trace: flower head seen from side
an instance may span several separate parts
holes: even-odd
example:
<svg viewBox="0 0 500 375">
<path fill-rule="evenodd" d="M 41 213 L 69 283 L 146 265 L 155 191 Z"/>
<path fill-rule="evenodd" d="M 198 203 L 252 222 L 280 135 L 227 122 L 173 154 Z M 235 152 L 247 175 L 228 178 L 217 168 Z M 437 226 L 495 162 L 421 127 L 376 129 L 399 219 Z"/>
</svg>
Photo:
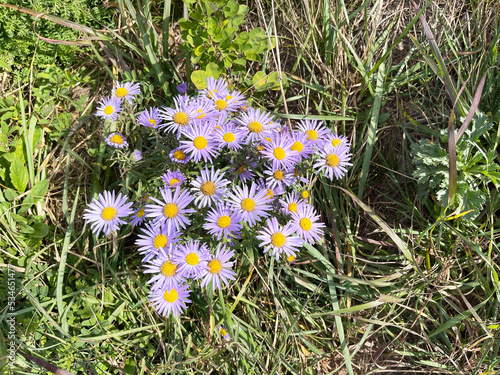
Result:
<svg viewBox="0 0 500 375">
<path fill-rule="evenodd" d="M 221 203 L 216 204 L 216 208 L 211 210 L 207 215 L 206 222 L 203 226 L 211 235 L 216 236 L 219 241 L 223 238 L 228 238 L 233 235 L 238 235 L 242 227 L 239 222 L 242 220 L 242 215 L 236 211 L 227 203 Z"/>
<path fill-rule="evenodd" d="M 208 77 L 207 80 L 207 88 L 204 89 L 200 92 L 207 98 L 212 100 L 216 97 L 214 96 L 220 95 L 224 96 L 229 95 L 229 92 L 227 83 L 222 79 L 216 79 L 212 77 Z"/>
<path fill-rule="evenodd" d="M 191 156 L 186 154 L 181 148 L 177 148 L 172 150 L 171 150 L 169 154 L 170 159 L 174 162 L 182 164 L 186 164 L 191 158 Z"/>
<path fill-rule="evenodd" d="M 327 177 L 331 180 L 335 177 L 336 179 L 340 179 L 344 176 L 347 171 L 347 166 L 351 166 L 350 160 L 352 155 L 349 151 L 349 148 L 346 146 L 340 146 L 334 147 L 328 144 L 324 149 L 319 151 L 319 157 L 314 164 L 314 168 L 319 172 L 323 171 Z"/>
<path fill-rule="evenodd" d="M 248 130 L 248 135 L 246 141 L 247 144 L 259 142 L 266 137 L 271 136 L 271 130 L 277 126 L 277 124 L 273 122 L 273 120 L 270 114 L 264 111 L 250 107 L 247 111 L 241 114 L 239 118 L 234 121 Z"/>
<path fill-rule="evenodd" d="M 159 314 L 168 318 L 171 314 L 177 317 L 187 308 L 186 303 L 192 302 L 189 299 L 190 291 L 188 285 L 176 284 L 169 288 L 152 289 L 149 294 L 149 300 Z"/>
<path fill-rule="evenodd" d="M 126 100 L 130 103 L 132 103 L 134 96 L 140 93 L 140 83 L 126 82 L 122 83 L 116 82 L 116 87 L 114 91 L 113 92 L 113 96 L 117 97 L 122 100 Z"/>
<path fill-rule="evenodd" d="M 225 95 L 218 94 L 212 99 L 215 110 L 221 113 L 228 112 L 237 112 L 242 105 L 246 104 L 246 100 L 244 95 L 239 92 L 235 90 Z"/>
<path fill-rule="evenodd" d="M 157 257 L 145 264 L 146 269 L 143 273 L 152 273 L 155 275 L 146 284 L 153 284 L 152 290 L 165 288 L 170 289 L 174 288 L 177 285 L 182 284 L 187 280 L 178 272 L 177 265 L 173 262 L 171 254 L 170 255 L 161 248 Z"/>
<path fill-rule="evenodd" d="M 190 84 L 185 82 L 182 82 L 176 86 L 176 88 L 179 94 L 184 95 L 182 94 L 186 94 L 189 88 Z"/>
<path fill-rule="evenodd" d="M 261 154 L 272 163 L 272 167 L 274 170 L 279 169 L 286 170 L 293 169 L 300 159 L 297 151 L 291 149 L 293 142 L 290 137 L 286 136 L 282 136 L 278 134 L 271 142 L 266 142 L 264 145 L 264 149 Z"/>
<path fill-rule="evenodd" d="M 159 189 L 164 200 L 163 201 L 150 197 L 157 204 L 148 204 L 145 206 L 146 216 L 153 218 L 155 224 L 167 224 L 168 227 L 174 227 L 178 230 L 185 227 L 190 224 L 190 220 L 186 216 L 186 214 L 196 212 L 192 209 L 185 208 L 191 203 L 193 198 L 187 190 L 182 191 L 180 187 L 176 187 L 175 190 L 166 188 Z"/>
<path fill-rule="evenodd" d="M 326 225 L 318 220 L 320 220 L 320 216 L 315 214 L 316 212 L 313 206 L 304 203 L 297 206 L 296 208 L 296 212 L 292 211 L 291 213 L 292 220 L 291 224 L 293 230 L 297 232 L 297 234 L 307 242 L 312 244 L 321 239 L 324 233 L 323 229 Z"/>
<path fill-rule="evenodd" d="M 230 203 L 232 203 L 233 207 L 241 213 L 245 222 L 252 226 L 256 224 L 261 219 L 269 216 L 268 211 L 272 208 L 268 203 L 266 195 L 267 191 L 263 190 L 257 192 L 257 187 L 253 181 L 250 188 L 246 184 L 242 188 L 236 185 L 233 190 L 228 194 Z"/>
<path fill-rule="evenodd" d="M 207 264 L 210 257 L 209 250 L 205 244 L 201 244 L 199 240 L 190 240 L 186 243 L 178 246 L 174 255 L 173 261 L 178 267 L 179 274 L 186 278 L 191 278 L 198 279 L 204 277 L 208 271 L 207 270 Z"/>
<path fill-rule="evenodd" d="M 104 97 L 100 102 L 95 115 L 101 117 L 106 120 L 116 121 L 119 117 L 119 113 L 123 110 L 122 105 L 122 99 L 115 97 Z"/>
<path fill-rule="evenodd" d="M 229 174 L 239 178 L 242 183 L 254 179 L 254 174 L 251 170 L 257 168 L 257 163 L 251 158 L 247 156 L 245 160 L 236 162 L 234 166 L 230 169 Z M 233 163 L 233 161 L 230 162 Z"/>
<path fill-rule="evenodd" d="M 128 144 L 125 138 L 122 134 L 118 133 L 113 133 L 109 134 L 105 141 L 109 146 L 116 148 L 120 148 L 120 149 L 128 147 Z"/>
<path fill-rule="evenodd" d="M 164 107 L 159 110 L 161 119 L 166 122 L 160 126 L 170 132 L 177 132 L 177 138 L 179 139 L 186 128 L 193 123 L 193 121 L 196 117 L 196 108 L 192 105 L 190 99 L 186 96 L 180 95 L 174 98 L 174 104 L 175 108 Z"/>
<path fill-rule="evenodd" d="M 280 226 L 277 219 L 274 217 L 267 220 L 267 224 L 256 238 L 262 241 L 258 246 L 264 247 L 264 253 L 269 252 L 276 257 L 277 261 L 282 253 L 285 253 L 287 257 L 296 255 L 303 243 L 302 239 L 294 235 L 294 229 L 290 223 L 284 226 Z"/>
<path fill-rule="evenodd" d="M 154 107 L 150 107 L 150 108 L 145 110 L 138 115 L 136 119 L 138 123 L 146 127 L 152 128 L 156 128 L 162 125 L 162 121 L 160 117 L 159 111 L 158 109 Z"/>
<path fill-rule="evenodd" d="M 303 132 L 294 131 L 290 134 L 290 138 L 292 142 L 291 150 L 297 151 L 299 159 L 298 160 L 300 161 L 307 158 L 314 153 L 313 146 L 312 148 L 313 143 L 308 139 L 308 134 Z"/>
<path fill-rule="evenodd" d="M 221 325 L 217 328 L 220 335 L 221 335 L 224 340 L 231 340 L 231 337 L 228 332 L 225 326 Z"/>
<path fill-rule="evenodd" d="M 135 244 L 139 247 L 138 252 L 144 256 L 143 262 L 147 262 L 159 254 L 160 250 L 163 250 L 167 255 L 172 253 L 173 247 L 180 239 L 181 233 L 174 228 L 169 228 L 165 225 L 155 225 L 151 223 L 147 223 L 145 227 L 142 230 L 142 234 L 139 234 Z"/>
<path fill-rule="evenodd" d="M 134 150 L 131 155 L 132 159 L 136 162 L 138 162 L 142 160 L 143 159 L 143 155 L 141 151 L 139 150 Z"/>
<path fill-rule="evenodd" d="M 317 147 L 321 147 L 329 134 L 332 132 L 324 126 L 322 121 L 319 121 L 315 119 L 311 119 L 304 118 L 306 119 L 300 121 L 298 127 L 300 131 L 308 135 L 308 139 L 312 144 L 313 146 Z"/>
<path fill-rule="evenodd" d="M 192 126 L 183 133 L 189 140 L 180 142 L 181 144 L 180 148 L 185 152 L 190 154 L 195 162 L 197 162 L 203 159 L 206 163 L 212 163 L 212 158 L 218 155 L 217 146 L 212 137 L 212 132 L 210 128 L 201 126 L 201 124 L 197 124 L 196 126 Z"/>
<path fill-rule="evenodd" d="M 235 280 L 236 273 L 230 269 L 233 266 L 234 262 L 230 261 L 231 257 L 235 254 L 233 250 L 229 251 L 224 244 L 219 243 L 216 250 L 215 254 L 210 256 L 210 258 L 207 264 L 207 272 L 202 281 L 201 287 L 206 287 L 212 282 L 213 292 L 217 289 L 221 289 L 222 284 L 229 286 L 228 280 Z"/>
<path fill-rule="evenodd" d="M 261 191 L 262 190 L 266 192 L 265 197 L 268 201 L 268 203 L 274 203 L 274 201 L 277 197 L 277 196 L 281 195 L 285 193 L 285 190 L 280 186 L 274 185 L 276 186 L 272 186 L 269 184 L 263 179 L 259 179 L 257 182 L 257 191 Z"/>
<path fill-rule="evenodd" d="M 164 183 L 166 188 L 175 188 L 179 186 L 181 186 L 185 179 L 185 175 L 181 172 L 178 170 L 176 171 L 167 171 L 166 173 L 162 175 L 162 179 Z"/>
<path fill-rule="evenodd" d="M 127 223 L 120 218 L 125 218 L 133 213 L 132 206 L 132 202 L 127 203 L 127 198 L 120 193 L 116 196 L 114 191 L 103 191 L 103 193 L 99 194 L 98 198 L 94 198 L 84 211 L 83 219 L 85 219 L 87 223 L 90 223 L 92 232 L 97 235 L 102 231 L 103 231 L 106 236 L 112 232 L 118 230 L 119 225 Z"/>
<path fill-rule="evenodd" d="M 224 178 L 224 174 L 220 170 L 214 171 L 214 167 L 212 166 L 211 170 L 205 169 L 201 170 L 200 174 L 191 184 L 193 187 L 192 192 L 196 195 L 195 204 L 200 208 L 209 206 L 214 202 L 219 200 L 225 196 L 226 192 L 226 186 L 231 182 Z"/>
<path fill-rule="evenodd" d="M 208 99 L 202 96 L 191 99 L 191 105 L 194 111 L 194 120 L 198 120 L 207 122 L 216 119 L 219 114 L 213 107 L 213 103 Z"/>
<path fill-rule="evenodd" d="M 143 207 L 136 209 L 133 214 L 131 220 L 131 225 L 136 226 L 137 226 L 141 225 L 144 221 L 146 217 L 145 216 L 145 211 Z"/>
</svg>

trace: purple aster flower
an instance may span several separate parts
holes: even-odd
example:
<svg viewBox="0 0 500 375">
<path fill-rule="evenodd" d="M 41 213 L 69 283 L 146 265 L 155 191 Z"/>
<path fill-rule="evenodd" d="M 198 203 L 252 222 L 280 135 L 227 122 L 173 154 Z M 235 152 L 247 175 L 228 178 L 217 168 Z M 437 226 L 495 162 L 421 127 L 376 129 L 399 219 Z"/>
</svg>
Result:
<svg viewBox="0 0 500 375">
<path fill-rule="evenodd" d="M 119 229 L 119 225 L 127 223 L 120 218 L 126 218 L 134 212 L 131 208 L 133 202 L 126 203 L 127 197 L 119 193 L 115 198 L 115 192 L 104 191 L 102 194 L 99 194 L 98 198 L 94 198 L 84 211 L 83 219 L 85 219 L 87 223 L 91 223 L 91 229 L 94 234 L 98 235 L 102 230 L 106 236 L 110 233 Z"/>
<path fill-rule="evenodd" d="M 311 141 L 312 145 L 317 148 L 322 146 L 327 137 L 331 132 L 330 130 L 323 126 L 323 122 L 315 119 L 310 120 L 306 118 L 304 120 L 300 120 L 298 127 L 300 131 L 306 133 L 308 136 L 308 140 Z"/>
<path fill-rule="evenodd" d="M 200 244 L 200 241 L 191 239 L 185 244 L 179 245 L 174 254 L 173 261 L 178 267 L 179 276 L 180 275 L 186 278 L 191 278 L 198 279 L 204 277 L 207 272 L 207 264 L 210 257 L 209 250 L 205 244 Z"/>
<path fill-rule="evenodd" d="M 146 127 L 155 128 L 159 126 L 163 125 L 161 121 L 160 115 L 158 109 L 154 107 L 150 107 L 150 108 L 145 110 L 138 115 L 136 121 L 137 119 L 138 123 Z"/>
<path fill-rule="evenodd" d="M 271 252 L 271 254 L 276 256 L 277 261 L 279 258 L 280 254 L 285 253 L 287 257 L 296 255 L 295 252 L 300 250 L 303 242 L 301 238 L 293 235 L 294 229 L 290 223 L 284 226 L 280 226 L 277 219 L 273 217 L 273 218 L 267 220 L 267 224 L 256 238 L 262 241 L 259 245 L 260 247 L 264 247 L 264 253 Z"/>
<path fill-rule="evenodd" d="M 161 119 L 165 120 L 165 124 L 160 127 L 165 129 L 166 131 L 173 132 L 177 132 L 177 138 L 179 139 L 181 135 L 188 126 L 192 124 L 195 118 L 197 117 L 196 112 L 197 109 L 192 104 L 188 96 L 180 95 L 174 98 L 174 104 L 175 108 L 164 107 L 159 110 Z"/>
<path fill-rule="evenodd" d="M 266 186 L 270 188 L 278 187 L 282 190 L 291 185 L 295 182 L 295 178 L 290 170 L 283 169 L 277 168 L 279 169 L 265 170 L 263 173 L 269 177 L 266 177 Z"/>
<path fill-rule="evenodd" d="M 116 82 L 116 88 L 113 92 L 113 96 L 117 97 L 122 100 L 126 100 L 130 103 L 132 103 L 134 96 L 140 93 L 140 83 L 127 82 L 123 83 Z"/>
<path fill-rule="evenodd" d="M 142 229 L 142 234 L 139 234 L 135 242 L 138 247 L 138 252 L 144 256 L 143 262 L 147 262 L 154 257 L 158 255 L 160 250 L 163 250 L 167 254 L 171 254 L 173 250 L 173 245 L 180 240 L 181 233 L 174 228 L 169 228 L 165 225 L 155 225 L 151 223 L 147 223 L 145 228 Z"/>
<path fill-rule="evenodd" d="M 268 201 L 268 203 L 273 203 L 276 197 L 285 193 L 285 191 L 282 187 L 278 186 L 271 187 L 269 184 L 267 184 L 265 180 L 261 179 L 260 178 L 257 182 L 257 190 L 258 192 L 263 191 L 265 191 L 265 197 Z"/>
<path fill-rule="evenodd" d="M 325 227 L 325 223 L 319 222 L 320 216 L 316 214 L 314 207 L 308 204 L 304 203 L 296 207 L 296 212 L 291 211 L 292 221 L 292 229 L 297 232 L 297 234 L 307 242 L 311 244 L 318 240 L 320 240 L 324 233 L 323 229 L 321 229 Z"/>
<path fill-rule="evenodd" d="M 149 294 L 149 300 L 159 314 L 168 318 L 171 315 L 178 316 L 187 308 L 186 304 L 192 301 L 188 299 L 190 292 L 188 285 L 183 285 L 177 284 L 168 289 L 166 288 L 151 290 Z"/>
<path fill-rule="evenodd" d="M 257 221 L 268 216 L 267 211 L 271 210 L 271 206 L 267 204 L 266 190 L 262 190 L 256 193 L 257 186 L 253 181 L 250 188 L 250 190 L 246 184 L 242 188 L 238 186 L 234 187 L 234 189 L 229 195 L 229 200 L 235 209 L 242 213 L 243 220 L 251 226 L 255 225 Z"/>
<path fill-rule="evenodd" d="M 216 119 L 220 113 L 214 109 L 213 102 L 208 99 L 204 97 L 196 97 L 191 100 L 191 105 L 194 110 L 194 120 L 209 121 Z"/>
<path fill-rule="evenodd" d="M 143 156 L 141 151 L 139 150 L 134 150 L 134 152 L 132 152 L 131 156 L 134 161 L 137 162 L 143 159 Z"/>
<path fill-rule="evenodd" d="M 272 131 L 277 125 L 273 120 L 270 114 L 264 111 L 261 112 L 260 109 L 255 110 L 254 108 L 250 107 L 246 112 L 242 113 L 240 117 L 235 120 L 235 122 L 246 128 L 248 131 L 248 136 L 246 140 L 247 144 L 260 141 L 266 137 L 272 136 Z"/>
<path fill-rule="evenodd" d="M 284 198 L 279 201 L 283 208 L 284 213 L 289 215 L 293 212 L 297 213 L 297 208 L 300 204 L 305 203 L 305 201 L 301 199 L 297 193 L 288 193 Z"/>
<path fill-rule="evenodd" d="M 226 95 L 216 94 L 213 99 L 213 104 L 215 109 L 220 112 L 237 112 L 242 105 L 246 104 L 245 96 L 238 91 L 235 90 Z"/>
<path fill-rule="evenodd" d="M 224 96 L 229 95 L 229 92 L 227 84 L 223 79 L 216 79 L 212 77 L 208 77 L 207 80 L 207 88 L 202 90 L 201 93 L 207 98 L 212 100 L 214 99 L 216 95 L 220 95 Z"/>
<path fill-rule="evenodd" d="M 125 138 L 122 134 L 118 133 L 112 133 L 106 138 L 105 142 L 110 146 L 116 148 L 124 148 L 128 147 L 128 144 Z"/>
<path fill-rule="evenodd" d="M 210 258 L 207 264 L 207 272 L 201 284 L 201 287 L 206 287 L 212 282 L 213 292 L 217 289 L 221 289 L 222 283 L 229 287 L 228 280 L 235 280 L 236 273 L 229 268 L 233 266 L 234 262 L 228 260 L 235 254 L 233 250 L 229 251 L 224 244 L 219 243 L 214 255 L 210 255 Z"/>
<path fill-rule="evenodd" d="M 246 136 L 248 135 L 248 131 L 242 127 L 237 127 L 233 122 L 228 122 L 215 129 L 214 139 L 218 144 L 219 148 L 226 146 L 233 151 L 237 150 L 241 148 Z"/>
<path fill-rule="evenodd" d="M 120 112 L 124 109 L 120 106 L 122 105 L 122 100 L 116 97 L 104 97 L 100 102 L 95 115 L 103 118 L 106 120 L 117 121 Z"/>
<path fill-rule="evenodd" d="M 151 197 L 151 199 L 158 204 L 148 204 L 145 206 L 146 216 L 153 218 L 155 224 L 167 224 L 169 228 L 173 226 L 178 229 L 183 228 L 190 224 L 190 222 L 185 215 L 196 211 L 186 208 L 191 202 L 193 198 L 187 190 L 181 191 L 181 187 L 176 187 L 175 190 L 166 188 L 159 189 L 163 198 L 163 202 Z"/>
<path fill-rule="evenodd" d="M 282 136 L 278 134 L 273 140 L 264 144 L 264 150 L 260 153 L 270 162 L 272 162 L 272 167 L 274 170 L 279 169 L 286 170 L 293 169 L 295 165 L 299 162 L 298 152 L 291 149 L 293 142 L 290 138 L 286 136 Z"/>
<path fill-rule="evenodd" d="M 162 179 L 165 184 L 166 189 L 167 188 L 176 188 L 177 186 L 181 186 L 185 179 L 185 175 L 178 170 L 176 171 L 166 171 L 168 172 L 162 175 Z"/>
<path fill-rule="evenodd" d="M 299 157 L 298 159 L 299 163 L 302 160 L 307 158 L 314 153 L 313 147 L 313 143 L 309 139 L 307 133 L 302 132 L 294 131 L 290 134 L 290 138 L 292 142 L 291 150 L 297 151 Z"/>
<path fill-rule="evenodd" d="M 239 223 L 243 218 L 241 214 L 233 209 L 228 203 L 221 203 L 223 202 L 217 204 L 216 208 L 209 212 L 206 218 L 206 222 L 203 226 L 204 229 L 208 230 L 211 235 L 216 236 L 218 240 L 231 236 L 238 235 L 242 227 Z"/>
<path fill-rule="evenodd" d="M 200 174 L 191 184 L 193 187 L 192 192 L 196 195 L 195 202 L 199 208 L 210 206 L 214 202 L 219 200 L 225 196 L 226 192 L 226 187 L 230 182 L 224 178 L 224 174 L 219 170 L 214 173 L 214 168 L 212 165 L 211 171 L 207 169 L 201 170 Z"/>
<path fill-rule="evenodd" d="M 349 151 L 349 148 L 346 146 L 339 146 L 335 147 L 328 144 L 327 145 L 324 150 L 319 150 L 319 157 L 314 164 L 314 168 L 319 172 L 324 171 L 325 175 L 331 180 L 333 180 L 333 177 L 339 179 L 343 177 L 347 171 L 346 167 L 353 164 L 349 162 L 352 155 Z"/>
<path fill-rule="evenodd" d="M 181 95 L 186 94 L 189 88 L 190 84 L 185 82 L 182 82 L 176 86 L 177 90 Z"/>
<path fill-rule="evenodd" d="M 330 144 L 334 147 L 341 146 L 346 146 L 349 148 L 351 144 L 346 136 L 340 135 L 338 133 L 334 133 L 327 136 L 327 140 L 324 145 L 329 144 Z"/>
<path fill-rule="evenodd" d="M 181 148 L 178 148 L 171 150 L 169 154 L 170 159 L 174 162 L 185 164 L 191 159 L 191 156 L 186 154 Z"/>
<path fill-rule="evenodd" d="M 197 162 L 202 159 L 206 162 L 212 162 L 212 157 L 218 156 L 217 146 L 212 136 L 212 130 L 208 127 L 204 127 L 200 124 L 196 126 L 191 126 L 185 130 L 184 134 L 190 141 L 181 141 L 181 146 L 180 147 L 185 153 L 190 153 L 194 161 Z"/>
<path fill-rule="evenodd" d="M 248 180 L 254 179 L 254 173 L 249 169 L 254 169 L 257 167 L 257 163 L 249 157 L 247 156 L 244 161 L 239 161 L 230 169 L 229 174 L 234 176 L 239 177 L 241 182 L 244 183 Z M 230 162 L 233 163 L 232 159 Z"/>
<path fill-rule="evenodd" d="M 135 226 L 139 226 L 140 225 L 144 222 L 145 218 L 145 213 L 144 208 L 139 208 L 134 211 L 131 221 L 131 225 Z"/>
<path fill-rule="evenodd" d="M 153 284 L 151 290 L 161 289 L 165 288 L 169 290 L 173 288 L 177 285 L 183 284 L 187 280 L 178 273 L 177 265 L 173 261 L 171 256 L 161 248 L 157 257 L 145 265 L 146 269 L 143 273 L 151 273 L 155 274 L 146 284 Z"/>
<path fill-rule="evenodd" d="M 220 325 L 217 329 L 218 329 L 218 331 L 224 340 L 231 340 L 231 337 L 227 331 L 227 330 L 224 325 Z"/>
</svg>

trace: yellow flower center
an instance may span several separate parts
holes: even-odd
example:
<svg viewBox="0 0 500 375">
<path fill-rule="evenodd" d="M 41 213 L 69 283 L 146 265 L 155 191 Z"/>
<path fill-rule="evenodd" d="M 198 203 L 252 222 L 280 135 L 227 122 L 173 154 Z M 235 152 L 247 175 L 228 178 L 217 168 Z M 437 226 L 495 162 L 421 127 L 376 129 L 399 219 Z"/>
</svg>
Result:
<svg viewBox="0 0 500 375">
<path fill-rule="evenodd" d="M 201 109 L 198 110 L 194 113 L 197 114 L 199 113 L 199 115 L 195 118 L 199 119 L 203 119 L 205 116 L 205 112 Z"/>
<path fill-rule="evenodd" d="M 115 134 L 110 138 L 110 142 L 120 145 L 123 144 L 124 141 L 123 137 L 117 134 Z"/>
<path fill-rule="evenodd" d="M 209 271 L 209 272 L 213 274 L 217 274 L 221 271 L 222 267 L 222 264 L 220 260 L 216 259 L 213 260 L 212 260 L 208 263 Z"/>
<path fill-rule="evenodd" d="M 137 213 L 137 217 L 141 218 L 141 217 L 145 215 L 145 210 L 141 208 Z"/>
<path fill-rule="evenodd" d="M 169 261 L 164 262 L 162 266 L 161 267 L 161 274 L 165 277 L 170 277 L 175 275 L 177 268 L 177 267 L 172 261 L 168 260 Z"/>
<path fill-rule="evenodd" d="M 226 336 L 227 335 L 227 331 L 223 328 L 221 328 L 220 331 L 219 331 L 222 336 Z"/>
<path fill-rule="evenodd" d="M 328 154 L 326 157 L 326 164 L 330 167 L 335 167 L 339 165 L 340 161 L 339 157 L 335 154 Z"/>
<path fill-rule="evenodd" d="M 285 157 L 285 152 L 282 148 L 278 147 L 274 149 L 273 154 L 278 160 L 283 160 Z"/>
<path fill-rule="evenodd" d="M 224 215 L 219 218 L 217 224 L 220 228 L 227 228 L 231 223 L 231 218 L 228 216 Z"/>
<path fill-rule="evenodd" d="M 292 262 L 296 259 L 295 258 L 293 255 L 289 255 L 291 256 L 287 257 L 287 261 Z"/>
<path fill-rule="evenodd" d="M 168 241 L 166 236 L 162 234 L 160 234 L 156 236 L 154 242 L 154 247 L 157 249 L 164 248 L 167 244 Z"/>
<path fill-rule="evenodd" d="M 306 133 L 308 136 L 308 140 L 316 141 L 318 138 L 318 134 L 315 130 L 309 129 L 311 130 L 307 130 Z"/>
<path fill-rule="evenodd" d="M 174 303 L 178 298 L 178 292 L 174 289 L 173 289 L 169 291 L 167 289 L 164 293 L 164 298 L 167 302 L 172 303 Z"/>
<path fill-rule="evenodd" d="M 284 179 L 285 175 L 284 171 L 277 169 L 279 170 L 277 170 L 273 173 L 273 177 L 277 180 L 280 181 Z"/>
<path fill-rule="evenodd" d="M 211 196 L 215 194 L 216 190 L 216 187 L 214 183 L 210 181 L 207 181 L 200 186 L 200 189 L 203 194 L 207 196 Z"/>
<path fill-rule="evenodd" d="M 179 184 L 180 181 L 178 179 L 174 178 L 172 178 L 169 182 L 170 186 L 175 186 L 173 185 Z"/>
<path fill-rule="evenodd" d="M 309 194 L 307 190 L 304 190 L 301 195 L 302 195 L 302 198 L 307 199 L 309 196 Z"/>
<path fill-rule="evenodd" d="M 200 150 L 206 148 L 208 143 L 206 138 L 201 136 L 199 136 L 194 139 L 193 143 L 196 148 Z"/>
<path fill-rule="evenodd" d="M 107 207 L 103 209 L 101 215 L 102 219 L 106 221 L 109 221 L 113 219 L 117 216 L 117 210 L 113 207 Z"/>
<path fill-rule="evenodd" d="M 194 266 L 198 264 L 199 262 L 199 258 L 198 254 L 195 253 L 191 253 L 187 255 L 185 259 L 187 264 Z"/>
<path fill-rule="evenodd" d="M 179 210 L 176 203 L 167 203 L 164 207 L 163 212 L 164 216 L 168 218 L 173 218 L 177 216 Z"/>
<path fill-rule="evenodd" d="M 218 99 L 220 100 L 215 101 L 215 108 L 220 111 L 224 110 L 228 107 L 228 103 L 224 100 L 222 99 Z"/>
<path fill-rule="evenodd" d="M 292 202 L 292 203 L 289 204 L 288 209 L 288 210 L 292 212 L 296 212 L 297 214 L 297 203 Z"/>
<path fill-rule="evenodd" d="M 263 131 L 263 127 L 262 124 L 256 121 L 252 121 L 248 124 L 248 128 L 251 132 L 255 133 L 259 133 Z"/>
<path fill-rule="evenodd" d="M 109 105 L 104 108 L 104 113 L 107 115 L 111 115 L 114 111 L 114 107 L 110 105 Z"/>
<path fill-rule="evenodd" d="M 340 146 L 341 144 L 341 140 L 339 139 L 333 139 L 332 141 L 332 145 L 335 147 Z"/>
<path fill-rule="evenodd" d="M 256 205 L 254 200 L 250 198 L 244 198 L 241 203 L 241 207 L 244 211 L 251 212 L 255 209 Z"/>
<path fill-rule="evenodd" d="M 304 230 L 308 231 L 310 230 L 312 225 L 310 220 L 307 218 L 302 218 L 299 223 L 300 227 Z"/>
<path fill-rule="evenodd" d="M 303 146 L 304 147 L 302 143 L 298 141 L 297 141 L 291 146 L 291 150 L 294 150 L 298 152 L 299 153 L 303 150 Z"/>
<path fill-rule="evenodd" d="M 241 174 L 242 173 L 244 173 L 246 169 L 245 168 L 243 165 L 241 166 L 237 169 L 237 172 Z"/>
<path fill-rule="evenodd" d="M 180 150 L 176 150 L 178 151 L 175 151 L 173 155 L 174 157 L 175 158 L 179 160 L 185 160 L 186 156 L 184 152 Z"/>
<path fill-rule="evenodd" d="M 173 117 L 173 121 L 177 124 L 183 126 L 187 125 L 187 124 L 189 121 L 189 116 L 184 112 L 177 112 Z"/>
<path fill-rule="evenodd" d="M 229 133 L 224 134 L 223 138 L 225 142 L 233 142 L 235 139 L 235 137 L 233 133 L 227 132 Z"/>
<path fill-rule="evenodd" d="M 267 199 L 270 199 L 274 197 L 274 194 L 272 190 L 271 189 L 267 189 L 267 192 L 265 196 L 266 196 L 270 197 Z"/>
<path fill-rule="evenodd" d="M 157 124 L 156 120 L 152 119 L 149 119 L 150 124 L 154 126 L 152 127 L 156 127 L 157 125 Z"/>
<path fill-rule="evenodd" d="M 116 90 L 116 96 L 120 98 L 122 98 L 128 95 L 128 91 L 125 87 L 121 87 Z"/>
<path fill-rule="evenodd" d="M 286 242 L 286 236 L 279 232 L 275 233 L 271 236 L 271 243 L 276 247 L 283 247 Z"/>
</svg>

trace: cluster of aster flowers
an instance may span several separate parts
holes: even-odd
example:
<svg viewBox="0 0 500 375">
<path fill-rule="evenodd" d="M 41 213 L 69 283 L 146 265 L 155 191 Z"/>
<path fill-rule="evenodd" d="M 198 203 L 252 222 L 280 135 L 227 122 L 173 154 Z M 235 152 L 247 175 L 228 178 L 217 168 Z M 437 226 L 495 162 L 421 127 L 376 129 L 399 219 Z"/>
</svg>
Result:
<svg viewBox="0 0 500 375">
<path fill-rule="evenodd" d="M 323 175 L 332 180 L 342 178 L 351 164 L 350 143 L 346 137 L 333 132 L 318 121 L 305 118 L 293 128 L 282 124 L 267 111 L 250 107 L 241 92 L 230 89 L 224 81 L 208 78 L 206 89 L 200 90 L 193 96 L 186 95 L 188 86 L 179 86 L 180 94 L 174 98 L 172 107 L 146 109 L 135 117 L 139 126 L 156 129 L 158 134 L 174 144 L 165 163 L 167 167 L 159 177 L 163 183 L 156 197 L 149 197 L 147 202 L 137 204 L 134 210 L 121 194 L 106 191 L 93 200 L 85 211 L 84 217 L 97 235 L 102 231 L 107 235 L 115 230 L 128 219 L 131 224 L 142 228 L 136 242 L 147 274 L 151 274 L 149 300 L 160 315 L 180 315 L 189 303 L 190 285 L 198 280 L 202 288 L 218 289 L 235 279 L 232 260 L 239 243 L 251 237 L 258 240 L 261 248 L 279 261 L 281 256 L 292 263 L 305 243 L 313 244 L 321 239 L 325 227 L 314 207 L 308 201 L 307 186 L 313 176 Z M 117 85 L 126 90 L 102 101 L 97 114 L 115 122 L 121 109 L 122 100 L 130 100 L 137 87 L 132 84 Z M 108 143 L 126 147 L 128 143 L 121 134 L 115 133 Z"/>
</svg>

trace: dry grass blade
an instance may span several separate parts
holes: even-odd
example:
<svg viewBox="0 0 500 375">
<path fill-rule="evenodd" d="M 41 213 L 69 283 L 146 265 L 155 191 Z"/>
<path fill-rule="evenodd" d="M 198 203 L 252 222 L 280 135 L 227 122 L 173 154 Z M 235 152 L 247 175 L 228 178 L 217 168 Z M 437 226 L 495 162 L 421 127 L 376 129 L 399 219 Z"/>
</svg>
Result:
<svg viewBox="0 0 500 375">
<path fill-rule="evenodd" d="M 19 353 L 27 359 L 50 372 L 54 373 L 56 375 L 75 375 L 75 374 L 66 370 L 61 369 L 41 359 L 32 356 L 22 352 L 23 351 L 19 351 Z"/>
</svg>

